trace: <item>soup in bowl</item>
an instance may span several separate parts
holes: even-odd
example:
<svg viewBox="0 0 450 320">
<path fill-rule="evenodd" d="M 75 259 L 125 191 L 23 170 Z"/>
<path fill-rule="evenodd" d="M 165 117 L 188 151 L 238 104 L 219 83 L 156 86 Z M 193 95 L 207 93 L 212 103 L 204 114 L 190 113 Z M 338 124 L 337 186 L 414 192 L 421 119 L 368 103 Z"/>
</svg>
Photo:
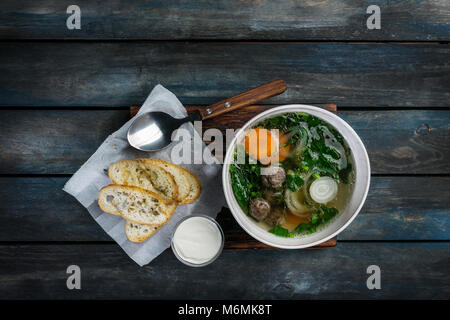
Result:
<svg viewBox="0 0 450 320">
<path fill-rule="evenodd" d="M 238 132 L 228 148 L 223 167 L 223 184 L 225 196 L 231 211 L 238 222 L 251 236 L 269 245 L 282 248 L 302 248 L 316 245 L 333 237 L 340 232 L 356 217 L 366 198 L 370 181 L 370 167 L 367 153 L 359 137 L 345 121 L 328 111 L 315 107 L 303 105 L 289 105 L 271 109 L 253 118 Z"/>
</svg>

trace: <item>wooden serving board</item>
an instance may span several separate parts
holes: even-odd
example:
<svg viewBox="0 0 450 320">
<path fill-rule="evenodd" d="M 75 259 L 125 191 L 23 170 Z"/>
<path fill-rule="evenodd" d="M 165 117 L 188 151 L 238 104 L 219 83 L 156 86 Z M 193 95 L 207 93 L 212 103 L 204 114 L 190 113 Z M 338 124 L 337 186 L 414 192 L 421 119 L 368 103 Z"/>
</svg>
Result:
<svg viewBox="0 0 450 320">
<path fill-rule="evenodd" d="M 263 111 L 276 107 L 276 105 L 272 106 L 252 105 L 227 113 L 215 118 L 205 120 L 202 125 L 202 131 L 206 130 L 210 128 L 216 128 L 224 132 L 228 128 L 237 129 L 241 127 L 249 120 L 257 114 Z M 240 233 L 226 234 L 225 236 L 226 240 L 224 248 L 227 249 L 278 249 L 260 242 L 243 231 Z M 326 248 L 335 247 L 337 244 L 337 238 L 336 237 L 310 248 Z M 333 113 L 337 114 L 337 106 L 334 104 L 321 104 L 317 106 L 325 109 Z M 206 108 L 206 106 L 188 106 L 186 108 L 188 113 Z M 133 117 L 139 111 L 140 107 L 136 106 L 130 106 L 130 116 Z M 230 213 L 228 209 L 223 210 L 224 211 Z"/>
</svg>

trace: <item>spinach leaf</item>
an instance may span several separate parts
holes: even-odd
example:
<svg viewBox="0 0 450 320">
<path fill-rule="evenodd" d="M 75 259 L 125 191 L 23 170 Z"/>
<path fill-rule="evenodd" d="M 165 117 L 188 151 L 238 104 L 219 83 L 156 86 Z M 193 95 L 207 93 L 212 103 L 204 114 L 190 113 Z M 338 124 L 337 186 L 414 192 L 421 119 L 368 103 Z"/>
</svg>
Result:
<svg viewBox="0 0 450 320">
<path fill-rule="evenodd" d="M 303 121 L 303 117 L 308 116 L 303 113 L 286 113 L 276 117 L 268 118 L 259 123 L 258 126 L 261 126 L 267 129 L 278 129 L 283 132 L 287 132 L 291 129 L 298 126 Z"/>
<path fill-rule="evenodd" d="M 294 233 L 293 232 L 289 232 L 288 229 L 286 229 L 278 225 L 277 225 L 270 229 L 269 232 L 274 234 L 278 236 L 285 237 L 290 237 L 290 238 L 294 237 Z"/>
<path fill-rule="evenodd" d="M 321 216 L 321 223 L 324 223 L 329 221 L 330 220 L 340 212 L 335 208 L 333 207 L 330 208 L 325 206 L 321 206 L 319 209 Z"/>
<path fill-rule="evenodd" d="M 325 123 L 320 119 L 314 116 L 308 114 L 304 116 L 304 120 L 307 124 L 308 122 L 309 127 L 314 127 Z"/>
<path fill-rule="evenodd" d="M 311 221 L 307 223 L 303 223 L 298 225 L 295 230 L 296 233 L 301 234 L 305 233 L 310 234 L 316 232 L 318 226 L 322 225 L 330 220 L 340 212 L 334 207 L 330 208 L 323 205 L 316 210 L 316 211 L 312 216 Z"/>
<path fill-rule="evenodd" d="M 245 163 L 239 165 L 236 161 L 236 155 L 235 158 L 235 162 L 230 165 L 231 181 L 232 189 L 238 203 L 244 212 L 249 215 L 249 205 L 251 199 L 262 195 L 262 191 L 260 173 L 260 166 L 257 162 L 256 164 L 249 163 L 248 155 L 246 154 Z"/>
<path fill-rule="evenodd" d="M 289 170 L 286 177 L 286 184 L 289 189 L 293 192 L 299 191 L 297 190 L 305 184 L 304 180 L 300 175 L 299 169 L 295 171 Z"/>
<path fill-rule="evenodd" d="M 339 168 L 338 163 L 335 161 L 340 158 L 339 152 L 335 149 L 326 145 L 325 140 L 321 132 L 318 137 L 312 139 L 303 155 L 302 159 L 302 163 L 312 168 L 322 176 L 330 176 L 335 179 L 339 179 Z"/>
<path fill-rule="evenodd" d="M 231 164 L 230 168 L 231 176 L 231 182 L 233 191 L 237 201 L 245 213 L 248 214 L 248 211 L 250 199 L 250 195 L 247 189 L 248 184 L 248 180 L 245 174 L 241 168 L 235 164 Z"/>
<path fill-rule="evenodd" d="M 316 224 L 311 222 L 307 223 L 304 223 L 300 224 L 296 227 L 295 232 L 299 234 L 308 233 L 306 234 L 314 233 L 316 230 Z"/>
<path fill-rule="evenodd" d="M 314 213 L 311 218 L 311 222 L 314 224 L 316 224 L 318 222 L 319 216 L 317 213 Z"/>
<path fill-rule="evenodd" d="M 337 148 L 326 143 L 326 139 L 331 139 L 330 135 L 335 138 L 335 142 L 341 144 L 347 152 L 349 148 L 344 144 L 344 139 L 334 127 L 317 117 L 303 113 L 287 113 L 276 117 L 266 119 L 259 124 L 268 129 L 278 129 L 285 133 L 290 133 L 290 138 L 286 145 L 297 144 L 302 148 L 300 159 L 301 164 L 296 166 L 312 169 L 313 173 L 317 173 L 321 176 L 329 176 L 348 184 L 348 176 L 351 171 L 349 167 L 339 170 L 338 160 L 342 157 Z"/>
</svg>

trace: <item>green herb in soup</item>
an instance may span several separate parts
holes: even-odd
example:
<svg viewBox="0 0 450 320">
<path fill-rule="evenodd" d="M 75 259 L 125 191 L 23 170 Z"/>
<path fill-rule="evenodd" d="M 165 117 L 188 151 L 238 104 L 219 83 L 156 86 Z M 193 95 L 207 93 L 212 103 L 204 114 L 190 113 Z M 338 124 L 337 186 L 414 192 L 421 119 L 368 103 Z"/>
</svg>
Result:
<svg viewBox="0 0 450 320">
<path fill-rule="evenodd" d="M 303 186 L 305 182 L 303 177 L 302 177 L 300 169 L 296 169 L 295 171 L 291 170 L 288 170 L 286 178 L 286 182 L 287 188 L 289 188 L 292 192 L 296 192 L 297 191 Z"/>
<path fill-rule="evenodd" d="M 293 232 L 289 232 L 289 230 L 278 225 L 275 226 L 269 230 L 269 232 L 279 236 L 286 237 L 294 237 L 294 233 Z"/>
<path fill-rule="evenodd" d="M 315 232 L 318 226 L 324 224 L 330 220 L 340 212 L 335 208 L 330 208 L 325 206 L 321 206 L 320 208 L 315 210 L 311 217 L 311 222 L 299 224 L 295 229 L 295 232 L 299 234 L 306 233 L 310 234 Z"/>
<path fill-rule="evenodd" d="M 306 113 L 288 113 L 266 119 L 255 125 L 245 138 L 243 144 L 238 145 L 230 168 L 232 188 L 236 199 L 243 211 L 269 232 L 281 237 L 292 237 L 296 234 L 307 234 L 315 232 L 317 228 L 329 221 L 343 210 L 350 195 L 353 182 L 353 174 L 350 151 L 339 132 L 327 122 Z"/>
<path fill-rule="evenodd" d="M 250 163 L 248 155 L 245 155 L 245 162 L 242 164 L 238 164 L 237 161 L 230 165 L 231 179 L 232 186 L 235 197 L 240 206 L 247 215 L 251 198 L 260 197 L 262 193 L 261 182 L 260 165 L 257 163 L 252 164 Z M 237 156 L 237 151 L 235 154 L 235 159 Z"/>
</svg>

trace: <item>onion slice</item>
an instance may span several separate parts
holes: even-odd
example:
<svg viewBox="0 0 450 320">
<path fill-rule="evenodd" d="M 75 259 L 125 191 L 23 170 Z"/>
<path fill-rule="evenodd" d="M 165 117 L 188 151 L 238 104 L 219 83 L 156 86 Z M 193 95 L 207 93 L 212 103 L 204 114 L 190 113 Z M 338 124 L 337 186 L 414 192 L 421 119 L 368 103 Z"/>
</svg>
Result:
<svg viewBox="0 0 450 320">
<path fill-rule="evenodd" d="M 318 203 L 325 204 L 332 200 L 337 196 L 338 186 L 335 180 L 329 177 L 320 177 L 314 181 L 311 185 L 309 190 L 311 198 Z"/>
<path fill-rule="evenodd" d="M 302 190 L 295 192 L 290 191 L 292 190 L 286 189 L 285 196 L 285 202 L 290 212 L 294 215 L 301 217 L 305 217 L 309 216 L 309 212 L 312 210 L 303 204 L 304 200 L 304 195 Z"/>
</svg>

